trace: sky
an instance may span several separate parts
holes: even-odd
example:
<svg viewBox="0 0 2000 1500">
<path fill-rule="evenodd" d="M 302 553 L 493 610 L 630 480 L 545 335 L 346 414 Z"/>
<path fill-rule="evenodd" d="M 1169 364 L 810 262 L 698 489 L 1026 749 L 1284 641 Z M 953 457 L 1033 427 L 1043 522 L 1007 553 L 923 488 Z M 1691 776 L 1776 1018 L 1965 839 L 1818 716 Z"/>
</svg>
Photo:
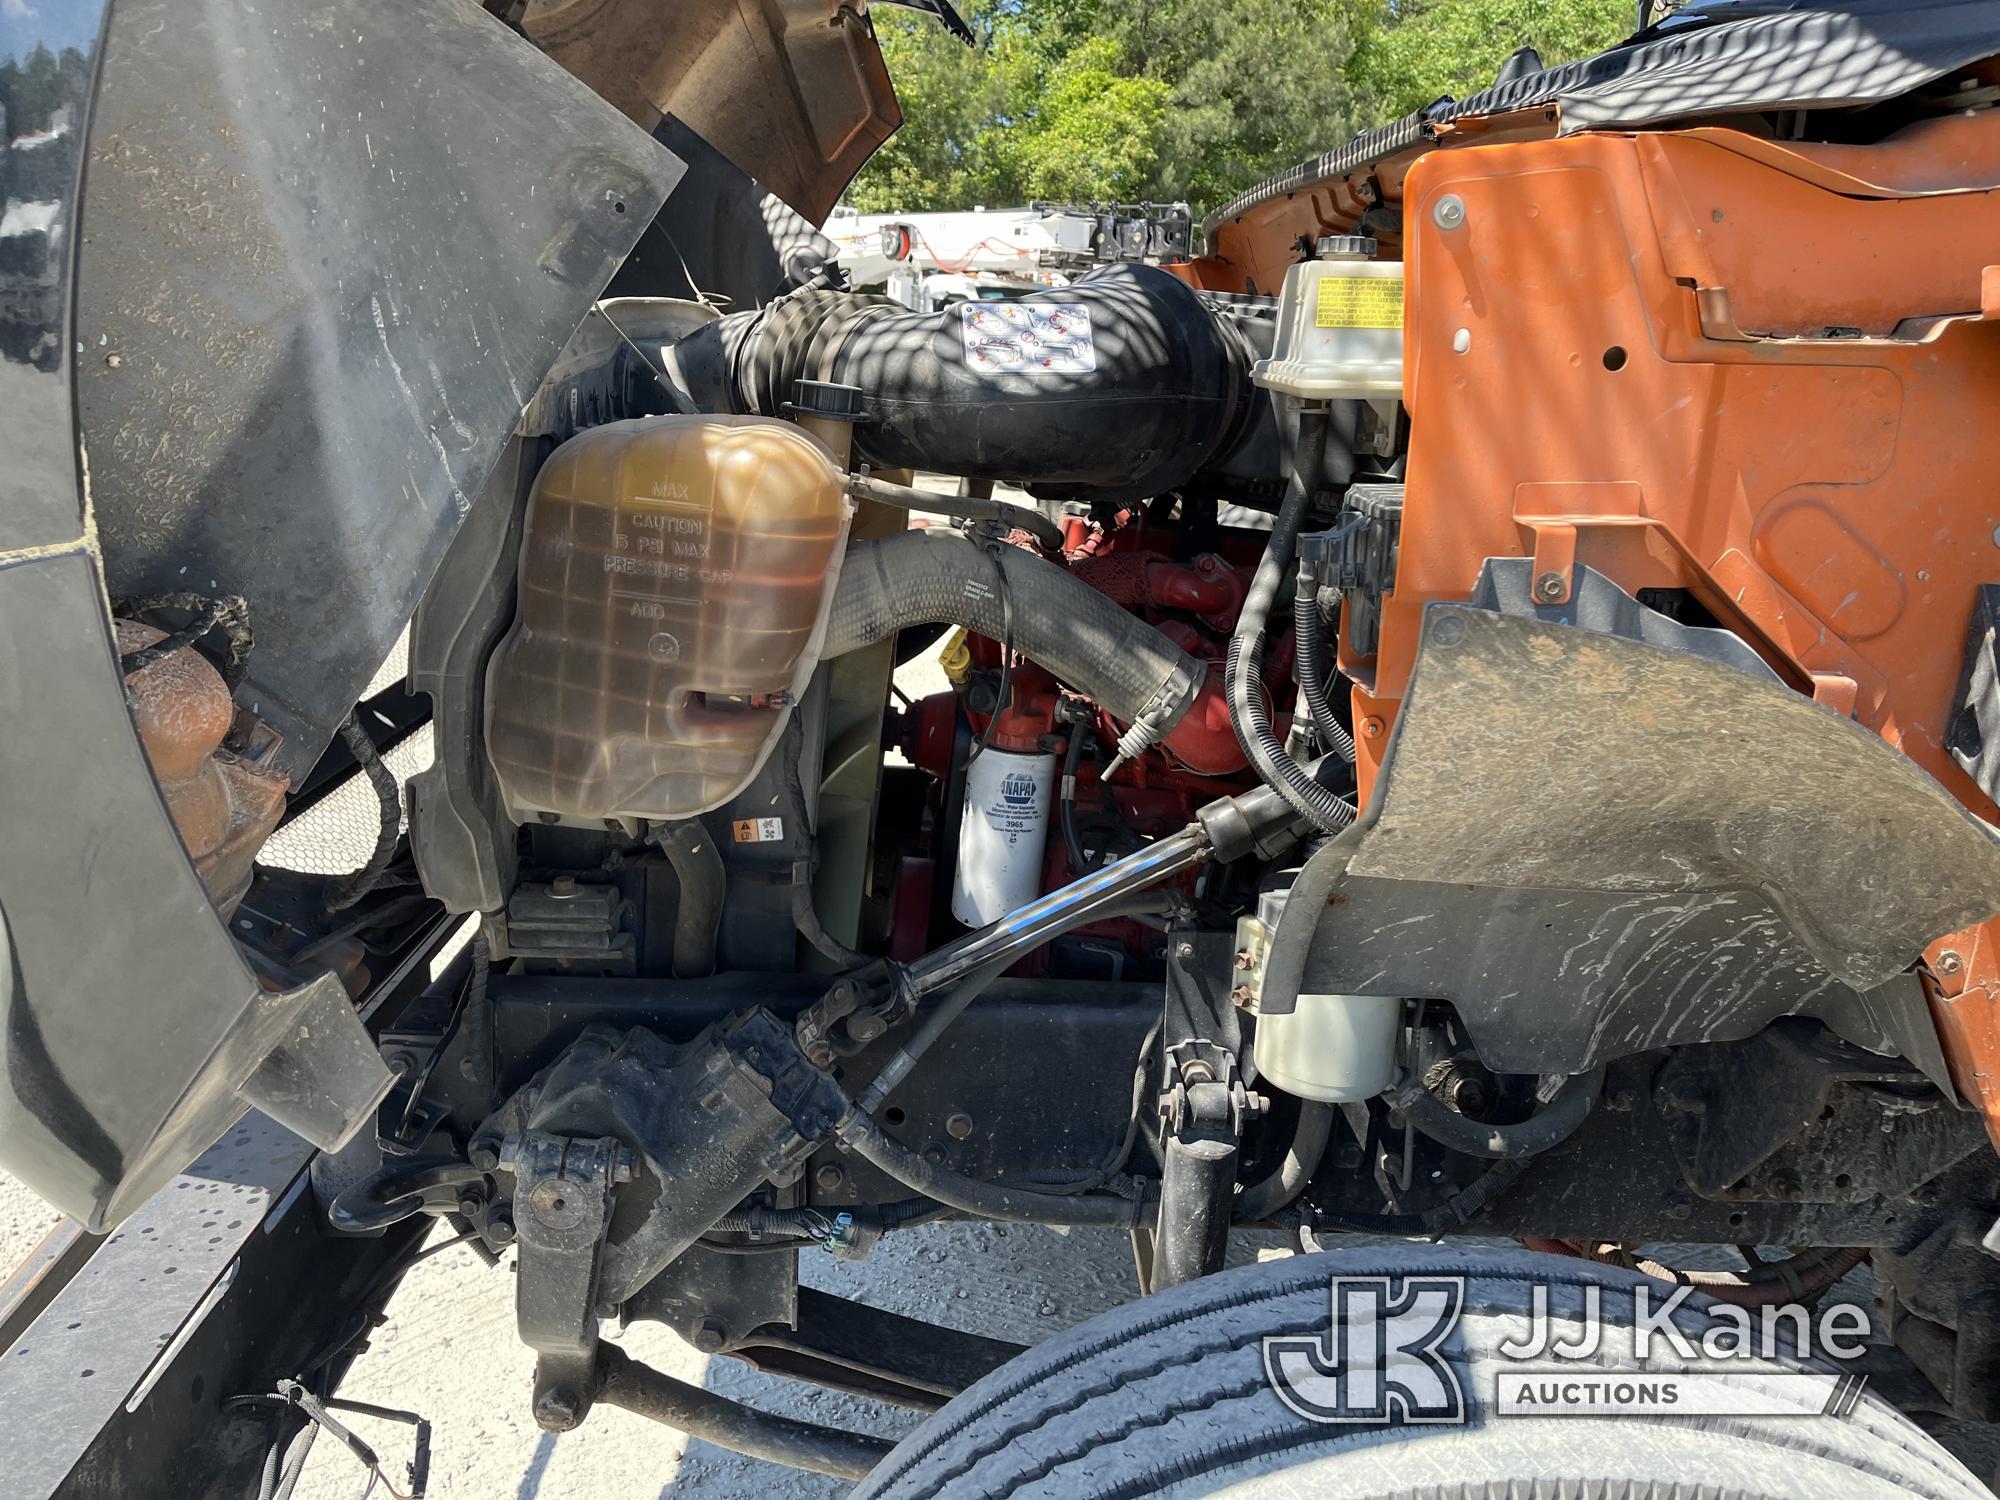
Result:
<svg viewBox="0 0 2000 1500">
<path fill-rule="evenodd" d="M 55 52 L 71 46 L 87 52 L 94 46 L 102 9 L 101 0 L 0 0 L 0 58 L 26 56 L 38 42 L 46 43 Z"/>
</svg>

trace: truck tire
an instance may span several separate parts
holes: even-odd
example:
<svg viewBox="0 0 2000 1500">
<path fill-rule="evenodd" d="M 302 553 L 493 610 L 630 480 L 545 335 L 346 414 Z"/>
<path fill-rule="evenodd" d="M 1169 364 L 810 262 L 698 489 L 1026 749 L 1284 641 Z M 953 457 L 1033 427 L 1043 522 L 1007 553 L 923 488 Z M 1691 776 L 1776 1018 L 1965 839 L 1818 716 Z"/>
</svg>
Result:
<svg viewBox="0 0 2000 1500">
<path fill-rule="evenodd" d="M 1675 1373 L 1689 1363 L 1658 1343 L 1642 1361 L 1618 1330 L 1632 1326 L 1634 1288 L 1649 1287 L 1655 1312 L 1670 1287 L 1627 1271 L 1534 1252 L 1417 1245 L 1299 1256 L 1222 1273 L 1119 1308 L 1047 1341 L 969 1388 L 903 1441 L 855 1492 L 856 1500 L 983 1500 L 993 1497 L 1143 1497 L 1227 1493 L 1244 1497 L 1393 1497 L 1410 1500 L 1734 1500 L 1738 1497 L 1827 1500 L 1990 1500 L 1990 1493 L 1956 1460 L 1893 1408 L 1866 1392 L 1845 1416 L 1497 1416 L 1490 1410 L 1498 1371 L 1551 1366 L 1548 1360 L 1509 1363 L 1496 1346 L 1529 1330 L 1532 1287 L 1549 1284 L 1550 1326 L 1565 1343 L 1580 1332 L 1586 1287 L 1597 1285 L 1605 1334 L 1600 1354 L 1575 1371 Z M 1464 1425 L 1410 1424 L 1396 1416 L 1364 1425 L 1325 1425 L 1296 1416 L 1272 1391 L 1264 1369 L 1264 1336 L 1325 1334 L 1330 1324 L 1330 1276 L 1465 1277 L 1463 1315 L 1437 1351 L 1458 1376 L 1467 1407 Z M 1833 1367 L 1786 1353 L 1775 1359 L 1729 1361 L 1740 1382 Z M 1673 1314 L 1674 1324 L 1697 1335 L 1711 1324 L 1698 1295 Z"/>
</svg>

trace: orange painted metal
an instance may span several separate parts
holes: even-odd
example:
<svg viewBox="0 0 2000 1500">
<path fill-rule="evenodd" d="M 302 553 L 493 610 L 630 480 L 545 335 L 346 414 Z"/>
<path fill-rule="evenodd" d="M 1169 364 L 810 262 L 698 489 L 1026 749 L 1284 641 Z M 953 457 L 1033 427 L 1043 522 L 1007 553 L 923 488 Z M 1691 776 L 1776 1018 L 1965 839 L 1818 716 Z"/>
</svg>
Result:
<svg viewBox="0 0 2000 1500">
<path fill-rule="evenodd" d="M 1556 133 L 1556 111 L 1539 109 L 1513 115 L 1461 120 L 1432 130 L 1432 141 L 1422 148 L 1367 164 L 1347 175 L 1315 182 L 1254 207 L 1241 216 L 1209 227 L 1207 253 L 1190 264 L 1188 278 L 1203 288 L 1239 292 L 1277 294 L 1288 266 L 1297 259 L 1300 242 L 1356 232 L 1364 227 L 1377 240 L 1384 258 L 1403 257 L 1404 234 L 1395 223 L 1403 201 L 1405 173 L 1434 145 L 1453 147 L 1550 138 Z"/>
<path fill-rule="evenodd" d="M 1477 132 L 1350 177 L 1383 183 L 1401 207 L 1407 269 L 1405 400 L 1413 418 L 1399 566 L 1373 659 L 1341 658 L 1354 680 L 1361 793 L 1367 796 L 1410 672 L 1426 603 L 1467 598 L 1486 557 L 1533 556 L 1537 580 L 1583 562 L 1627 589 L 1682 588 L 1753 645 L 1794 688 L 1855 719 L 1924 767 L 1978 817 L 2000 815 L 1944 747 L 1976 588 L 2000 578 L 2000 121 L 1989 112 L 1923 123 L 1873 147 L 1782 143 L 1721 128 L 1483 142 Z M 2000 921 L 1940 939 L 1927 954 L 1934 1015 L 1960 1090 L 1979 1105 L 2000 1144 Z M 1251 269 L 1261 285 L 1315 190 L 1305 190 L 1218 232 L 1215 253 L 1192 269 L 1208 285 L 1228 285 Z M 1433 210 L 1449 194 L 1465 209 L 1441 223 Z"/>
</svg>

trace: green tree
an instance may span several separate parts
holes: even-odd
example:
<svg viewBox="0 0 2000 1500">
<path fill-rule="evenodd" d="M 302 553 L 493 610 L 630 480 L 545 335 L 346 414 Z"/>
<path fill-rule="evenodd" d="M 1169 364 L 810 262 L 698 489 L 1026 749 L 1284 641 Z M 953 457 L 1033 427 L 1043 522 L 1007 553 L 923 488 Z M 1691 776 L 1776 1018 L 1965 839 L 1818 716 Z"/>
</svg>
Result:
<svg viewBox="0 0 2000 1500">
<path fill-rule="evenodd" d="M 870 13 L 902 107 L 904 124 L 866 165 L 846 199 L 863 212 L 909 212 L 970 207 L 983 202 L 1001 206 L 1003 179 L 992 145 L 1014 106 L 1009 60 L 1013 56 L 1015 22 L 991 2 L 964 9 L 980 43 L 970 49 L 929 16 L 897 8 L 879 7 Z"/>
<path fill-rule="evenodd" d="M 1172 88 L 1161 165 L 1148 196 L 1158 200 L 1186 199 L 1199 207 L 1213 206 L 1249 185 L 1350 134 L 1354 126 L 1353 88 L 1344 68 L 1356 45 L 1357 0 L 1126 0 L 1101 0 L 1100 25 L 1123 42 L 1128 64 L 1169 83 Z"/>
<path fill-rule="evenodd" d="M 1346 140 L 1354 130 L 1405 114 L 1444 94 L 1463 96 L 1487 86 L 1510 53 L 1530 44 L 1549 65 L 1601 50 L 1624 37 L 1637 15 L 1632 0 L 976 0 L 968 14 L 981 45 L 968 50 L 927 17 L 884 7 L 872 10 L 907 124 L 857 179 L 849 200 L 864 211 L 918 211 L 1016 203 L 1039 197 L 1081 201 L 1185 200 L 1209 209 L 1259 180 Z"/>
<path fill-rule="evenodd" d="M 32 134 L 48 127 L 54 112 L 64 101 L 65 87 L 61 68 L 55 55 L 45 45 L 38 45 L 24 60 L 9 58 L 0 61 L 0 106 L 6 113 L 8 134 L 15 137 Z"/>
<path fill-rule="evenodd" d="M 994 153 L 1005 184 L 1027 199 L 1081 201 L 1132 198 L 1151 189 L 1161 155 L 1161 133 L 1167 117 L 1170 88 L 1157 78 L 1120 76 L 1118 48 L 1106 38 L 1090 38 L 1067 53 L 1048 74 L 1045 85 L 1009 126 L 994 128 Z"/>
<path fill-rule="evenodd" d="M 1349 64 L 1357 93 L 1377 118 L 1387 120 L 1405 115 L 1445 95 L 1465 97 L 1489 86 L 1502 63 L 1519 47 L 1533 46 L 1547 66 L 1598 53 L 1624 39 L 1636 26 L 1637 8 L 1630 0 L 1377 0 L 1377 8 Z"/>
</svg>

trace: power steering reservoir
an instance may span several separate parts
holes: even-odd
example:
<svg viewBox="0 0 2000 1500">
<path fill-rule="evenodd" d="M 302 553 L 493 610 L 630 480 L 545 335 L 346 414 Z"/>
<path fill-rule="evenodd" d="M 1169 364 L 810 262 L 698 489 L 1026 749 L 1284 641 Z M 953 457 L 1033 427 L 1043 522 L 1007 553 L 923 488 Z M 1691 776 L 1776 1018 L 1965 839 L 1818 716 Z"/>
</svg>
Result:
<svg viewBox="0 0 2000 1500">
<path fill-rule="evenodd" d="M 1307 400 L 1393 400 L 1401 396 L 1404 310 L 1404 265 L 1375 259 L 1377 242 L 1365 236 L 1329 236 L 1318 241 L 1316 257 L 1288 268 L 1279 301 L 1273 357 L 1257 361 L 1252 371 L 1255 384 Z"/>
<path fill-rule="evenodd" d="M 842 471 L 824 447 L 793 424 L 759 417 L 656 416 L 612 423 L 581 433 L 551 453 L 536 479 L 526 514 L 516 619 L 488 668 L 485 729 L 490 759 L 511 816 L 596 822 L 612 818 L 680 819 L 719 807 L 748 785 L 776 742 L 818 659 L 850 516 Z"/>
</svg>

